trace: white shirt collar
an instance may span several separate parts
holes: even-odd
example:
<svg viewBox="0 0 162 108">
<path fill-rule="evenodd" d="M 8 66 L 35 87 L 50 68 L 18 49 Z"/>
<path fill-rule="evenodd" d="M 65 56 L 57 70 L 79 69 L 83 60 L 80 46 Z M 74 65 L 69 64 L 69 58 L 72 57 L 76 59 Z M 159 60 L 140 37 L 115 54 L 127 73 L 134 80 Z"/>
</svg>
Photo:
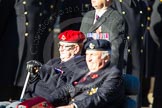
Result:
<svg viewBox="0 0 162 108">
<path fill-rule="evenodd" d="M 96 20 L 96 16 L 97 14 L 100 18 L 107 10 L 108 9 L 105 9 L 101 10 L 99 12 L 95 11 L 94 22 L 95 24 Z"/>
</svg>

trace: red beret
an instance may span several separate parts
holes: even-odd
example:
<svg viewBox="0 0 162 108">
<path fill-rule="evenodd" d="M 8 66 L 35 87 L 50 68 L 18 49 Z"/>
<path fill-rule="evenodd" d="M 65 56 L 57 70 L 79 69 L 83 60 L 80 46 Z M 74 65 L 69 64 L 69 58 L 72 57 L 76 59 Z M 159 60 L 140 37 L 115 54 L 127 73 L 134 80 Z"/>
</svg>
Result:
<svg viewBox="0 0 162 108">
<path fill-rule="evenodd" d="M 85 36 L 82 32 L 73 30 L 68 30 L 66 31 L 65 31 L 59 34 L 58 39 L 61 41 L 69 42 L 76 43 L 80 43 L 84 41 L 85 40 Z"/>
</svg>

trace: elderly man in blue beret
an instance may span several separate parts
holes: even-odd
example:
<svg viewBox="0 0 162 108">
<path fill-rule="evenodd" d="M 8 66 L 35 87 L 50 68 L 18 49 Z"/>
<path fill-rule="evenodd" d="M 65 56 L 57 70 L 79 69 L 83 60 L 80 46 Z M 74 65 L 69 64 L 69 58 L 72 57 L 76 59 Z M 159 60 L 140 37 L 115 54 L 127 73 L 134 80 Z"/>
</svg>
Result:
<svg viewBox="0 0 162 108">
<path fill-rule="evenodd" d="M 88 70 L 90 70 L 81 78 L 79 78 L 63 86 L 56 89 L 52 93 L 47 96 L 42 94 L 41 97 L 45 98 L 45 99 L 56 107 L 57 105 L 58 107 L 56 108 L 103 108 L 107 107 L 112 108 L 121 108 L 122 104 L 124 100 L 124 88 L 123 83 L 122 74 L 116 66 L 112 65 L 110 60 L 111 58 L 111 45 L 109 41 L 101 39 L 102 40 L 100 40 L 96 39 L 98 40 L 93 40 L 88 42 L 85 46 L 86 50 L 86 62 L 88 66 Z M 65 100 L 69 104 L 64 105 Z M 79 71 L 78 74 L 80 73 Z"/>
<path fill-rule="evenodd" d="M 116 66 L 112 65 L 110 60 L 111 58 L 111 45 L 109 41 L 101 39 L 102 40 L 93 40 L 89 42 L 85 45 L 86 51 L 86 62 L 88 66 L 89 71 L 84 77 L 77 81 L 73 82 L 74 83 L 72 87 L 70 87 L 70 90 L 66 91 L 68 92 L 70 97 L 71 97 L 71 100 L 67 106 L 61 106 L 57 108 L 106 108 L 104 107 L 112 108 L 121 108 L 124 97 L 124 90 L 122 77 L 122 73 L 118 70 Z M 52 102 L 58 101 L 57 99 Z"/>
</svg>

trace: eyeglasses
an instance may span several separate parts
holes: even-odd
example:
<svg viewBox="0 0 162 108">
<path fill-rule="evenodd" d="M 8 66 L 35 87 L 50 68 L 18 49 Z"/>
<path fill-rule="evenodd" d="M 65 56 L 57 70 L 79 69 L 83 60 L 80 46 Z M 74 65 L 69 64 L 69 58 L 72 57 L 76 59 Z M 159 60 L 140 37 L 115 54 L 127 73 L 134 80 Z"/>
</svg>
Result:
<svg viewBox="0 0 162 108">
<path fill-rule="evenodd" d="M 76 45 L 64 45 L 58 44 L 58 48 L 61 48 L 65 50 L 69 50 L 75 46 Z"/>
</svg>

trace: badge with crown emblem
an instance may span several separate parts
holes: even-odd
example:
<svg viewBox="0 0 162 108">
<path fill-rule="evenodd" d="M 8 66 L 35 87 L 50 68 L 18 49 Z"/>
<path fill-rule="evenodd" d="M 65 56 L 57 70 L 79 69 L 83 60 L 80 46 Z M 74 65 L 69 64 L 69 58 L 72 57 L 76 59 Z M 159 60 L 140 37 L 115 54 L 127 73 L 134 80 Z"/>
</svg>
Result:
<svg viewBox="0 0 162 108">
<path fill-rule="evenodd" d="M 66 39 L 65 35 L 62 35 L 61 39 L 64 40 Z"/>
<path fill-rule="evenodd" d="M 88 91 L 87 92 L 88 95 L 92 95 L 96 93 L 98 89 L 98 87 L 94 88 L 90 88 L 92 89 Z"/>
<path fill-rule="evenodd" d="M 95 47 L 96 46 L 92 43 L 90 43 L 89 46 L 90 49 L 94 49 Z"/>
</svg>

